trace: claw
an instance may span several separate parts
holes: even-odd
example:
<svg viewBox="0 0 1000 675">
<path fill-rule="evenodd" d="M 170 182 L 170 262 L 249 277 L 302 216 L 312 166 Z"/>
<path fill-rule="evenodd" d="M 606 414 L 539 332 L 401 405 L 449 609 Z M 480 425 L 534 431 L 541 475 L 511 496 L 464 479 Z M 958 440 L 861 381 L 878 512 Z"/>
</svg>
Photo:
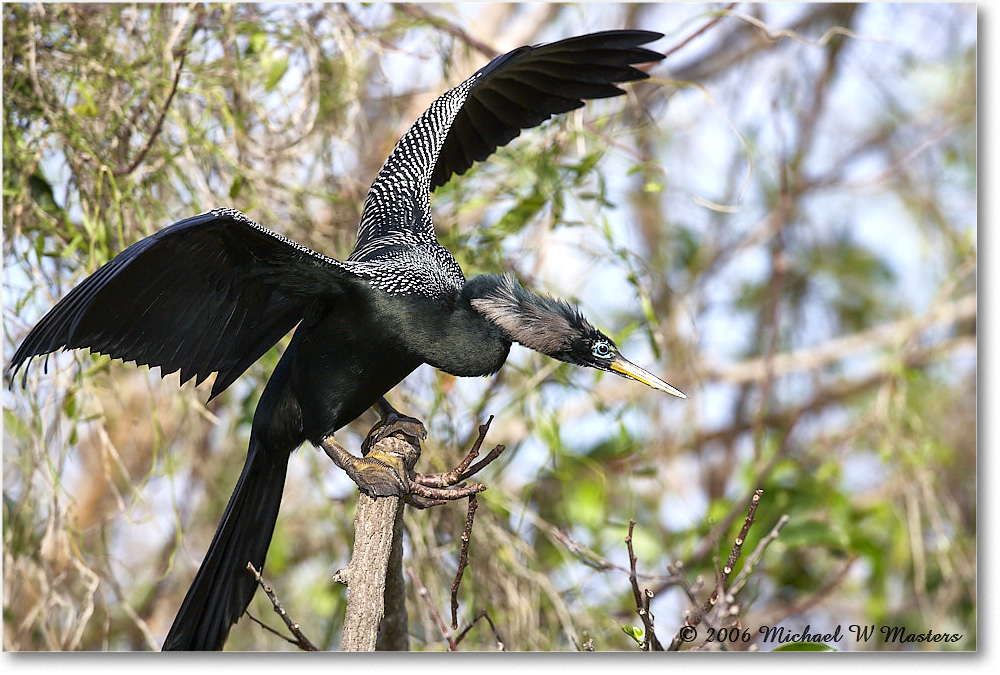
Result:
<svg viewBox="0 0 1000 675">
<path fill-rule="evenodd" d="M 411 489 L 403 459 L 400 455 L 375 452 L 361 458 L 356 457 L 341 446 L 331 436 L 324 440 L 321 446 L 331 459 L 346 472 L 351 479 L 358 485 L 360 491 L 371 497 L 399 496 L 408 495 Z"/>
<path fill-rule="evenodd" d="M 381 421 L 373 427 L 361 445 L 362 454 L 367 456 L 375 445 L 381 440 L 398 432 L 402 433 L 417 443 L 427 438 L 427 431 L 421 421 L 417 419 L 398 412 L 383 398 L 378 405 Z"/>
</svg>

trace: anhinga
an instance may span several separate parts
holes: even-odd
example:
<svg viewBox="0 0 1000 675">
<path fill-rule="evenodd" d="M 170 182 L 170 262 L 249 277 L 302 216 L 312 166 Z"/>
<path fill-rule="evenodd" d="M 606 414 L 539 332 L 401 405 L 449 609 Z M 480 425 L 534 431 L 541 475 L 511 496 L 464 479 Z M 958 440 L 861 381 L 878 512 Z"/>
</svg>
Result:
<svg viewBox="0 0 1000 675">
<path fill-rule="evenodd" d="M 500 370 L 514 341 L 561 361 L 613 372 L 682 398 L 684 394 L 623 358 L 612 340 L 595 328 L 569 303 L 530 292 L 510 276 L 484 275 L 467 280 L 452 255 L 437 242 L 431 218 L 430 192 L 549 116 L 584 106 L 583 100 L 616 96 L 625 92 L 613 85 L 649 77 L 631 65 L 652 62 L 664 56 L 639 46 L 662 37 L 661 33 L 617 29 L 514 50 L 497 58 L 433 102 L 397 144 L 376 177 L 366 199 L 354 251 L 345 262 L 332 259 L 264 228 L 237 210 L 220 208 L 183 220 L 133 244 L 78 285 L 38 322 L 17 350 L 8 369 L 11 379 L 31 358 L 61 349 L 81 348 L 161 369 L 161 375 L 180 370 L 181 382 L 218 373 L 210 395 L 216 397 L 284 335 L 296 330 L 266 385 L 254 415 L 246 463 L 205 558 L 167 636 L 163 649 L 219 649 L 250 601 L 256 585 L 245 564 L 262 568 L 277 516 L 290 453 L 306 440 L 317 446 L 376 404 L 389 426 L 415 422 L 394 412 L 381 397 L 423 362 L 456 376 L 485 376 Z M 376 495 L 399 478 L 386 467 L 372 466 L 355 457 L 355 473 L 373 478 L 360 488 Z"/>
</svg>

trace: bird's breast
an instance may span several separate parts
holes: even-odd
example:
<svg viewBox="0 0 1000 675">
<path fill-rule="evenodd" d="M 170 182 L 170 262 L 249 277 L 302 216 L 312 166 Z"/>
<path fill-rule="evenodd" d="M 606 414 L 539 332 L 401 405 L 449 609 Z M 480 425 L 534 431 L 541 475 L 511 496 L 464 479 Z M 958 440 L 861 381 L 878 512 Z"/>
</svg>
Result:
<svg viewBox="0 0 1000 675">
<path fill-rule="evenodd" d="M 496 326 L 485 320 L 459 293 L 455 293 L 436 298 L 425 298 L 413 296 L 399 300 L 398 310 L 392 313 L 400 319 L 397 327 L 400 332 L 399 339 L 424 362 L 452 375 L 469 377 L 489 375 L 498 371 L 506 360 L 511 343 Z"/>
<path fill-rule="evenodd" d="M 390 318 L 380 314 L 378 305 L 355 298 L 350 302 L 337 302 L 321 318 L 310 324 L 303 323 L 297 329 L 286 355 L 294 360 L 291 386 L 302 413 L 303 426 L 306 437 L 313 442 L 319 441 L 360 416 L 421 363 L 421 359 L 399 340 L 394 329 L 389 324 Z"/>
</svg>

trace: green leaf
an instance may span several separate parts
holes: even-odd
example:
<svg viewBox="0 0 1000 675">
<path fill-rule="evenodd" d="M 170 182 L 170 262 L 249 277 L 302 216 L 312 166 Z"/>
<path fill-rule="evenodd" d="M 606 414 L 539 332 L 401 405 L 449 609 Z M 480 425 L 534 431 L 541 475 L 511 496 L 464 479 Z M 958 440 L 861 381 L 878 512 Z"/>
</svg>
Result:
<svg viewBox="0 0 1000 675">
<path fill-rule="evenodd" d="M 55 214 L 61 211 L 55 199 L 54 193 L 51 185 L 39 169 L 37 169 L 28 179 L 28 185 L 32 198 L 41 209 L 51 214 Z"/>
<path fill-rule="evenodd" d="M 838 651 L 835 648 L 823 643 L 807 642 L 794 642 L 787 643 L 773 650 L 777 652 L 832 652 Z"/>
<path fill-rule="evenodd" d="M 505 234 L 510 234 L 520 231 L 546 204 L 546 197 L 538 191 L 533 191 L 531 194 L 519 201 L 516 205 L 504 214 L 492 229 Z"/>
<path fill-rule="evenodd" d="M 286 73 L 289 66 L 289 58 L 287 54 L 282 54 L 277 56 L 271 61 L 265 86 L 266 91 L 271 91 L 278 83 Z"/>
<path fill-rule="evenodd" d="M 261 53 L 266 49 L 267 43 L 267 34 L 263 31 L 256 31 L 251 36 L 249 40 L 248 46 L 245 52 L 245 56 L 250 56 Z"/>
<path fill-rule="evenodd" d="M 64 412 L 68 418 L 75 419 L 77 411 L 77 402 L 75 392 L 71 391 L 66 397 L 63 403 Z"/>
<path fill-rule="evenodd" d="M 638 644 L 643 643 L 644 629 L 637 626 L 628 626 L 618 623 L 619 626 L 623 632 L 634 640 Z"/>
<path fill-rule="evenodd" d="M 98 107 L 90 93 L 84 88 L 83 84 L 78 84 L 77 89 L 80 96 L 83 100 L 83 102 L 72 107 L 73 112 L 82 117 L 96 117 L 99 113 Z"/>
<path fill-rule="evenodd" d="M 604 154 L 602 150 L 590 152 L 583 157 L 578 164 L 567 167 L 574 172 L 575 176 L 574 184 L 579 185 L 584 177 L 592 171 Z"/>
</svg>

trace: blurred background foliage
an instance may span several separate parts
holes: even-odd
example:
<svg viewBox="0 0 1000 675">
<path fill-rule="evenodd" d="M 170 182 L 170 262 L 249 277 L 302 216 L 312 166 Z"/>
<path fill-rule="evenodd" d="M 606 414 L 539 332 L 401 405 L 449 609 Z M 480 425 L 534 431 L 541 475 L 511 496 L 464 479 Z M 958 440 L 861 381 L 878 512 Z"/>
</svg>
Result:
<svg viewBox="0 0 1000 675">
<path fill-rule="evenodd" d="M 505 370 L 492 379 L 462 381 L 423 367 L 390 394 L 392 402 L 428 425 L 422 471 L 448 469 L 468 449 L 478 424 L 495 415 L 487 441 L 509 448 L 487 472 L 460 597 L 459 624 L 486 609 L 510 650 L 638 649 L 623 627 L 637 626 L 624 538 L 632 518 L 640 585 L 652 589 L 657 635 L 665 645 L 713 589 L 756 487 L 765 493 L 725 596 L 684 648 L 773 649 L 760 641 L 704 644 L 708 627 L 779 625 L 794 629 L 876 624 L 963 634 L 959 643 L 914 645 L 841 642 L 838 650 L 976 648 L 976 185 L 976 18 L 974 5 L 548 5 L 373 5 L 3 5 L 3 290 L 4 362 L 37 319 L 72 286 L 127 245 L 185 216 L 221 205 L 237 207 L 272 229 L 335 257 L 349 254 L 367 187 L 395 140 L 434 97 L 510 47 L 614 27 L 639 27 L 667 34 L 654 46 L 669 55 L 627 97 L 595 103 L 532 131 L 438 192 L 433 202 L 439 236 L 470 275 L 510 270 L 537 289 L 573 299 L 635 359 L 689 394 L 682 402 L 621 380 L 561 365 L 515 346 Z M 282 342 L 218 399 L 206 404 L 209 388 L 84 353 L 56 354 L 3 396 L 4 650 L 158 649 L 214 530 L 243 462 L 255 402 L 286 341 Z M 295 453 L 265 575 L 305 634 L 325 649 L 338 648 L 346 592 L 329 579 L 348 559 L 356 488 L 312 447 Z M 409 591 L 412 648 L 445 649 L 427 603 L 445 616 L 466 510 L 454 505 L 407 514 L 406 564 L 429 590 L 428 602 Z M 228 649 L 287 649 L 287 644 L 245 618 L 231 632 Z M 496 649 L 492 631 L 478 623 L 459 648 Z M 339 438 L 354 449 L 376 417 L 368 412 Z M 274 624 L 267 599 L 257 597 L 250 611 Z"/>
</svg>

